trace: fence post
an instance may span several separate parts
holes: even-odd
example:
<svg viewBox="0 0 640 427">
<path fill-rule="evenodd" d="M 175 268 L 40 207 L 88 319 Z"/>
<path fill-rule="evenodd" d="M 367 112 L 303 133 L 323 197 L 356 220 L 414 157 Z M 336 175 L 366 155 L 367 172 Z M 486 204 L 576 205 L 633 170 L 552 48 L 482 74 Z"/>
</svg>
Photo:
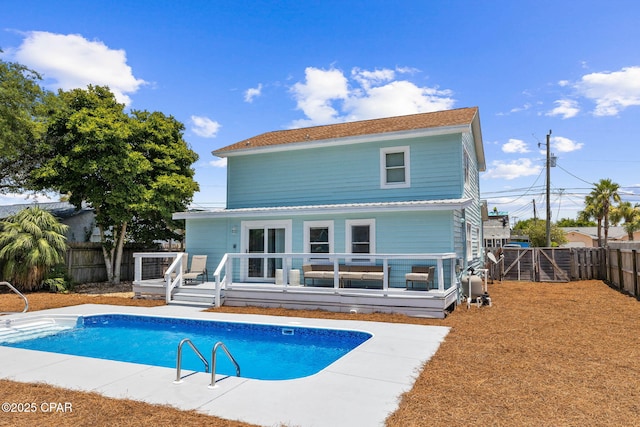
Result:
<svg viewBox="0 0 640 427">
<path fill-rule="evenodd" d="M 618 272 L 618 276 L 619 286 L 620 290 L 624 290 L 624 281 L 622 265 L 622 256 L 621 249 L 617 249 L 616 252 L 617 252 Z"/>
<path fill-rule="evenodd" d="M 638 286 L 638 276 L 637 255 L 637 251 L 636 249 L 632 249 L 632 254 L 633 274 L 633 278 L 634 294 L 637 300 L 640 300 L 640 294 Z"/>
</svg>

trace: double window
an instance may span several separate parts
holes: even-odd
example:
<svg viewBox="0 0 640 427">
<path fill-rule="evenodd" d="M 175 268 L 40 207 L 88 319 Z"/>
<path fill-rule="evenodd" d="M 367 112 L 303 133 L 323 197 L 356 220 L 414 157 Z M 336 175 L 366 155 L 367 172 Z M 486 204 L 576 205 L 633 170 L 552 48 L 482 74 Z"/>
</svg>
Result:
<svg viewBox="0 0 640 427">
<path fill-rule="evenodd" d="M 380 153 L 380 182 L 381 188 L 405 188 L 410 187 L 410 151 L 409 146 L 404 146 L 400 147 L 393 147 L 381 148 Z"/>
</svg>

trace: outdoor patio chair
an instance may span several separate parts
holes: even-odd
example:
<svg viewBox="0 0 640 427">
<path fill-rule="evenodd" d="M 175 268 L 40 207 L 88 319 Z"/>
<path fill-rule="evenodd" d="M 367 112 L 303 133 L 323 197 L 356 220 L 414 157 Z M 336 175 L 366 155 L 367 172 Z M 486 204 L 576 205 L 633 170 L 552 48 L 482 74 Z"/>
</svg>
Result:
<svg viewBox="0 0 640 427">
<path fill-rule="evenodd" d="M 411 288 L 414 288 L 414 282 L 424 282 L 426 285 L 426 289 L 429 290 L 431 285 L 433 285 L 434 278 L 435 268 L 434 266 L 412 266 L 412 272 L 405 274 L 406 286 L 407 290 L 409 287 L 409 282 L 411 282 Z"/>
<path fill-rule="evenodd" d="M 189 270 L 185 273 L 183 273 L 183 280 L 186 282 L 192 282 L 197 281 L 198 277 L 202 276 L 201 281 L 203 283 L 208 280 L 208 272 L 206 266 L 207 259 L 207 255 L 195 255 L 192 257 L 191 264 Z"/>
</svg>

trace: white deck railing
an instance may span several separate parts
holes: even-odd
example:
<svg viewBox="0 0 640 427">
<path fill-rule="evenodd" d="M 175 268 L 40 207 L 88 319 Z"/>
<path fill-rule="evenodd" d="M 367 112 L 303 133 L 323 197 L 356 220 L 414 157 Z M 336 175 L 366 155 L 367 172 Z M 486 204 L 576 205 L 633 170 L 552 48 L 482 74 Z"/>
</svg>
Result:
<svg viewBox="0 0 640 427">
<path fill-rule="evenodd" d="M 384 271 L 381 289 L 371 290 L 371 292 L 380 293 L 385 296 L 396 291 L 404 290 L 404 273 L 410 271 L 410 262 L 435 263 L 437 287 L 429 293 L 445 295 L 457 288 L 457 284 L 455 267 L 456 253 L 404 254 L 358 254 L 334 253 L 330 254 L 304 253 L 226 253 L 221 260 L 214 273 L 214 277 L 216 289 L 216 306 L 220 305 L 220 295 L 222 287 L 229 288 L 233 286 L 234 282 L 244 284 L 253 282 L 258 283 L 272 283 L 277 280 L 273 277 L 249 277 L 248 272 L 249 259 L 260 259 L 264 260 L 263 268 L 266 268 L 266 260 L 278 260 L 277 270 L 281 270 L 282 278 L 280 285 L 285 289 L 290 286 L 300 288 L 298 284 L 290 285 L 290 277 L 295 270 L 300 274 L 300 280 L 305 280 L 300 270 L 304 264 L 324 264 L 333 265 L 333 287 L 327 289 L 337 293 L 345 290 L 340 288 L 340 274 L 339 267 L 342 263 L 350 265 L 381 265 Z M 390 266 L 394 266 L 395 278 L 390 273 Z M 368 262 L 359 262 L 355 260 L 365 258 Z M 390 281 L 394 281 L 396 286 L 390 287 Z M 401 280 L 403 287 L 398 286 Z"/>
<path fill-rule="evenodd" d="M 171 300 L 172 290 L 182 284 L 182 274 L 184 270 L 183 265 L 183 252 L 147 252 L 143 253 L 134 253 L 134 283 L 142 283 L 142 262 L 143 258 L 175 258 L 164 274 L 165 288 L 165 299 L 168 304 Z"/>
</svg>

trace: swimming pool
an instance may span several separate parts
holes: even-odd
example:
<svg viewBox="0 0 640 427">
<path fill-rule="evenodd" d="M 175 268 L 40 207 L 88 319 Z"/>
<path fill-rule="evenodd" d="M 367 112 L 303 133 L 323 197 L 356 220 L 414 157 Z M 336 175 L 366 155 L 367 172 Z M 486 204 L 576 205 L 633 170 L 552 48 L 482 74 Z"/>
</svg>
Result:
<svg viewBox="0 0 640 427">
<path fill-rule="evenodd" d="M 24 339 L 0 339 L 0 345 L 12 347 L 166 367 L 176 367 L 177 345 L 183 338 L 189 338 L 208 360 L 211 355 L 211 350 L 216 342 L 222 341 L 239 363 L 243 377 L 267 380 L 281 380 L 305 377 L 317 373 L 370 338 L 370 333 L 360 331 L 230 322 L 208 320 L 129 315 L 125 314 L 103 314 L 78 317 L 75 327 L 48 332 L 34 338 L 25 333 Z M 191 349 L 184 346 L 182 354 L 182 369 L 204 372 L 204 365 Z M 226 375 L 235 375 L 235 366 L 225 357 L 218 357 L 216 373 Z"/>
</svg>

